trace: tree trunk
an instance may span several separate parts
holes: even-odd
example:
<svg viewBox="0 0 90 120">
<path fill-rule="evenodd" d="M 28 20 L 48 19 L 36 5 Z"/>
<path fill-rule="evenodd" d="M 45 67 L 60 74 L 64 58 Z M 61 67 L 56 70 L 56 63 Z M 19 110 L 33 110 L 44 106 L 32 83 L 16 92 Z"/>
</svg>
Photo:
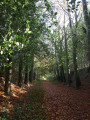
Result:
<svg viewBox="0 0 90 120">
<path fill-rule="evenodd" d="M 57 79 L 59 82 L 60 78 L 60 74 L 58 64 L 57 65 Z"/>
<path fill-rule="evenodd" d="M 28 71 L 28 65 L 26 65 L 25 70 L 25 78 L 24 83 L 28 85 L 29 81 L 29 79 L 28 76 L 29 78 Z"/>
<path fill-rule="evenodd" d="M 69 66 L 68 68 L 69 64 L 68 53 L 67 40 L 66 36 L 65 23 L 65 14 L 64 16 L 64 32 L 65 42 L 65 46 L 66 58 L 66 73 L 68 81 L 68 86 L 72 85 L 71 84 L 71 80 L 70 77 L 71 79 L 69 72 Z"/>
<path fill-rule="evenodd" d="M 8 55 L 8 67 L 6 68 L 5 81 L 5 86 L 4 90 L 7 95 L 10 95 L 11 91 L 11 79 L 12 75 L 11 77 L 12 72 L 12 68 L 11 64 L 12 60 L 9 54 Z"/>
<path fill-rule="evenodd" d="M 81 85 L 79 74 L 77 69 L 77 67 L 78 69 L 76 56 L 77 52 L 76 54 L 77 44 L 77 37 L 76 32 L 74 35 L 73 31 L 71 19 L 70 12 L 69 14 L 69 20 L 70 24 L 71 36 L 73 44 L 73 54 L 72 52 L 73 56 L 73 63 L 74 69 L 74 73 L 76 84 L 76 89 L 80 89 L 79 88 Z M 75 24 L 77 25 L 77 23 Z M 76 21 L 77 21 L 77 20 L 76 19 Z M 78 26 L 76 26 L 76 27 L 77 27 Z"/>
<path fill-rule="evenodd" d="M 33 80 L 33 69 L 31 69 L 29 73 L 29 80 L 31 84 Z"/>
<path fill-rule="evenodd" d="M 22 73 L 23 67 L 22 58 L 20 56 L 19 65 L 19 71 L 18 82 L 18 86 L 21 87 L 22 87 L 23 82 Z"/>
<path fill-rule="evenodd" d="M 65 46 L 66 58 L 66 71 L 68 82 L 68 86 L 72 85 L 71 84 L 71 80 L 70 77 L 71 79 L 69 72 L 69 66 L 68 68 L 69 62 L 68 64 L 69 61 L 68 56 L 67 45 L 67 41 L 65 37 Z"/>
<path fill-rule="evenodd" d="M 77 44 L 76 46 L 77 42 L 76 44 L 77 41 L 75 41 L 75 36 L 73 39 L 73 60 L 74 70 L 74 74 L 76 82 L 76 89 L 80 89 L 79 88 L 81 85 L 79 74 L 77 68 L 78 68 L 77 65 L 76 52 Z"/>
<path fill-rule="evenodd" d="M 89 64 L 90 67 L 90 14 L 88 14 L 87 5 L 87 4 L 86 0 L 82 0 L 83 8 L 83 9 L 84 18 L 86 26 L 86 30 L 87 44 L 88 48 L 87 52 Z"/>
<path fill-rule="evenodd" d="M 63 65 L 61 65 L 60 71 L 61 69 L 61 74 L 62 78 L 61 79 L 63 80 L 61 80 L 63 83 L 64 85 L 66 82 L 64 71 Z"/>
<path fill-rule="evenodd" d="M 60 81 L 63 82 L 64 85 L 66 81 L 64 71 L 62 58 L 63 54 L 62 56 L 62 46 L 63 36 L 62 39 L 60 42 L 60 48 L 59 59 L 60 65 L 61 63 L 60 70 Z"/>
<path fill-rule="evenodd" d="M 36 72 L 34 70 L 33 76 L 33 80 L 36 80 Z"/>
<path fill-rule="evenodd" d="M 31 63 L 31 69 L 29 73 L 29 80 L 31 84 L 33 80 L 33 73 L 34 61 L 34 54 L 32 54 L 32 63 L 31 61 L 32 65 Z"/>
</svg>

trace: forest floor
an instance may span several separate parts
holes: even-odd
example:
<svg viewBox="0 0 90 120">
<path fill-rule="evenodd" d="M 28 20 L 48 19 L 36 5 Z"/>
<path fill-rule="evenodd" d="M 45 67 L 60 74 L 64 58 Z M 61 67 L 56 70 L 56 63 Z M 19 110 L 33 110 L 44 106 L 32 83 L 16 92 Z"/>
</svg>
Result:
<svg viewBox="0 0 90 120">
<path fill-rule="evenodd" d="M 22 88 L 21 88 L 14 84 L 11 84 L 11 91 L 12 91 L 10 96 L 5 95 L 4 90 L 4 84 L 2 83 L 0 83 L 0 89 L 1 87 L 0 94 L 0 120 L 47 120 L 48 115 L 46 109 L 44 105 L 44 93 L 42 87 L 41 89 L 41 85 L 37 84 L 31 85 L 33 84 L 29 84 L 29 86 L 25 85 L 24 84 Z"/>
<path fill-rule="evenodd" d="M 32 85 L 31 84 L 28 86 L 24 85 L 23 88 L 19 88 L 17 85 L 13 84 L 12 85 L 11 90 L 12 92 L 10 96 L 6 96 L 4 92 L 4 84 L 2 83 L 0 83 L 0 120 L 90 120 L 90 83 L 88 78 L 88 81 L 82 81 L 82 85 L 80 89 L 79 90 L 75 90 L 74 86 L 72 87 L 67 87 L 65 84 L 64 87 L 61 83 L 57 84 L 54 84 L 48 81 L 43 81 L 41 85 L 40 84 Z"/>
<path fill-rule="evenodd" d="M 73 85 L 73 87 L 68 87 L 64 85 L 64 87 L 62 84 L 58 84 L 56 85 L 48 81 L 44 81 L 42 86 L 44 90 L 45 99 L 45 103 L 47 107 L 47 110 L 49 114 L 49 116 L 48 120 L 90 120 L 90 84 L 87 82 L 83 81 L 82 84 L 81 88 L 79 90 L 75 90 Z"/>
</svg>

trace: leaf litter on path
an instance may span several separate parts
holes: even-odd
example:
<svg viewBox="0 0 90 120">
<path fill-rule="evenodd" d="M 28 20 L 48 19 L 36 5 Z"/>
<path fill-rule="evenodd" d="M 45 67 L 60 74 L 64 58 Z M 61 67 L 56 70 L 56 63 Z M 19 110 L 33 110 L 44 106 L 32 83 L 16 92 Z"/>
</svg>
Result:
<svg viewBox="0 0 90 120">
<path fill-rule="evenodd" d="M 42 86 L 44 91 L 45 99 L 45 104 L 46 104 L 49 115 L 48 120 L 90 120 L 90 107 L 89 105 L 90 101 L 89 96 L 90 96 L 89 92 L 90 88 L 89 90 L 90 87 L 89 86 L 86 92 L 86 90 L 84 91 L 82 87 L 80 90 L 75 90 L 74 88 L 70 87 L 64 86 L 61 84 L 56 85 L 51 83 L 48 81 L 44 81 Z"/>
</svg>

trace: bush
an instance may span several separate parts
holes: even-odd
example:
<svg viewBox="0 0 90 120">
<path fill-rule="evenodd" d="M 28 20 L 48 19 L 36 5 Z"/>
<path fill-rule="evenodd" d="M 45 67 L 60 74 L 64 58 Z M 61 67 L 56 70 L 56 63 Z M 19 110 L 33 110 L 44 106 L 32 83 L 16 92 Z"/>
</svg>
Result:
<svg viewBox="0 0 90 120">
<path fill-rule="evenodd" d="M 36 80 L 32 82 L 34 85 L 42 85 L 42 80 Z"/>
<path fill-rule="evenodd" d="M 59 82 L 57 78 L 57 77 L 52 76 L 48 76 L 47 78 L 50 82 L 54 84 L 58 84 Z"/>
</svg>

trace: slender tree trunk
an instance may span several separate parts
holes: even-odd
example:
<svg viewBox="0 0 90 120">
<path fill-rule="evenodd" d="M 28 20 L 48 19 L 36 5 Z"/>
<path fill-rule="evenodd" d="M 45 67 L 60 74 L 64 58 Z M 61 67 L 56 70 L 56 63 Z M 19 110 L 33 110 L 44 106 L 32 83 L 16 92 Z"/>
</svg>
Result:
<svg viewBox="0 0 90 120">
<path fill-rule="evenodd" d="M 69 66 L 68 61 L 69 61 L 68 57 L 67 44 L 67 40 L 65 38 L 65 43 L 66 55 L 66 71 L 68 82 L 68 86 L 72 85 L 71 84 L 71 79 L 69 78 L 71 78 L 69 73 L 69 69 L 68 64 Z"/>
<path fill-rule="evenodd" d="M 63 64 L 61 67 L 61 75 L 62 73 L 61 77 L 62 75 L 62 81 L 64 85 L 66 82 L 66 80 L 64 71 Z"/>
<path fill-rule="evenodd" d="M 54 78 L 56 78 L 56 69 L 54 67 L 53 71 L 54 75 Z"/>
<path fill-rule="evenodd" d="M 20 56 L 19 65 L 19 69 L 18 82 L 18 86 L 21 87 L 22 87 L 23 83 L 22 72 L 23 68 L 23 64 L 22 59 Z"/>
<path fill-rule="evenodd" d="M 86 0 L 82 0 L 83 8 L 84 19 L 85 21 L 86 26 L 86 30 L 87 44 L 88 48 L 87 52 L 89 64 L 90 67 L 90 14 L 88 12 L 87 8 L 87 4 Z"/>
<path fill-rule="evenodd" d="M 29 73 L 29 80 L 31 84 L 33 80 L 33 69 L 31 69 Z"/>
<path fill-rule="evenodd" d="M 36 80 L 36 72 L 34 70 L 33 76 L 33 80 Z"/>
<path fill-rule="evenodd" d="M 32 56 L 31 69 L 29 73 L 29 80 L 31 84 L 33 80 L 33 73 L 34 61 L 34 53 Z"/>
<path fill-rule="evenodd" d="M 58 82 L 60 80 L 60 76 L 58 64 L 57 62 L 57 76 Z"/>
<path fill-rule="evenodd" d="M 71 84 L 71 79 L 69 78 L 71 78 L 69 73 L 69 69 L 68 65 L 69 65 L 68 52 L 67 41 L 65 28 L 65 14 L 64 17 L 64 32 L 65 42 L 65 46 L 66 58 L 66 71 L 68 82 L 68 86 L 72 85 Z"/>
<path fill-rule="evenodd" d="M 12 60 L 9 54 L 8 55 L 8 67 L 6 69 L 5 82 L 5 86 L 4 90 L 7 95 L 10 95 L 11 91 L 11 79 L 12 75 L 11 77 L 12 72 L 12 68 L 11 64 Z"/>
<path fill-rule="evenodd" d="M 61 65 L 60 68 L 60 77 L 61 83 L 62 81 L 64 85 L 66 81 L 64 71 L 62 58 L 62 46 L 63 36 L 62 39 L 60 42 L 60 47 L 59 60 Z"/>
<path fill-rule="evenodd" d="M 76 42 L 73 37 L 73 60 L 74 70 L 74 74 L 76 82 L 76 89 L 80 89 L 79 88 L 81 85 L 79 74 L 77 68 L 78 68 L 77 65 L 76 52 L 77 44 L 76 46 Z"/>
<path fill-rule="evenodd" d="M 76 89 L 80 89 L 79 88 L 81 85 L 79 74 L 77 69 L 77 67 L 78 69 L 76 56 L 77 52 L 76 54 L 77 45 L 77 41 L 76 34 L 73 33 L 72 22 L 71 21 L 71 17 L 69 16 L 70 27 L 72 40 L 73 44 L 73 60 L 74 72 L 76 83 Z"/>
<path fill-rule="evenodd" d="M 28 70 L 28 65 L 26 65 L 25 70 L 25 78 L 24 83 L 28 85 L 29 81 L 29 77 Z"/>
</svg>

